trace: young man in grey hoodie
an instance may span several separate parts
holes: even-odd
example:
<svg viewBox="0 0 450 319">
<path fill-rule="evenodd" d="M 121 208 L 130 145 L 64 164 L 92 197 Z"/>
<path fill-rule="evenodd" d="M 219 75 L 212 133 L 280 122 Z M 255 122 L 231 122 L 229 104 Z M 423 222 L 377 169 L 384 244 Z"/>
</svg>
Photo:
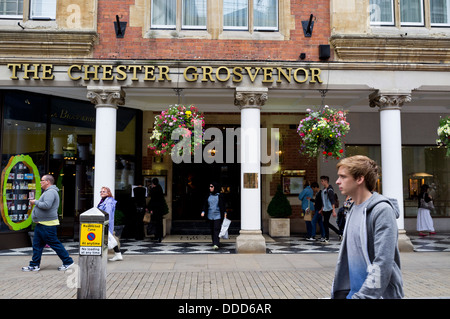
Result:
<svg viewBox="0 0 450 319">
<path fill-rule="evenodd" d="M 338 178 L 336 182 L 342 194 L 349 196 L 353 199 L 353 203 L 349 211 L 344 231 L 344 236 L 339 253 L 332 290 L 332 298 L 338 299 L 387 298 L 391 299 L 403 297 L 403 284 L 400 266 L 400 257 L 398 247 L 398 229 L 396 220 L 399 216 L 399 211 L 397 201 L 374 192 L 378 175 L 378 168 L 376 163 L 367 157 L 360 155 L 342 159 L 337 165 L 338 173 Z"/>
<path fill-rule="evenodd" d="M 29 265 L 22 268 L 22 271 L 39 271 L 42 253 L 45 246 L 47 244 L 55 251 L 64 264 L 57 269 L 64 271 L 73 265 L 73 260 L 69 255 L 69 254 L 57 237 L 57 225 L 59 225 L 58 214 L 57 213 L 60 201 L 58 192 L 58 188 L 54 184 L 54 178 L 50 175 L 43 175 L 40 182 L 43 192 L 38 200 L 30 200 L 30 202 L 34 207 L 31 216 L 33 221 L 36 225 L 34 232 L 33 245 L 33 255 Z"/>
</svg>

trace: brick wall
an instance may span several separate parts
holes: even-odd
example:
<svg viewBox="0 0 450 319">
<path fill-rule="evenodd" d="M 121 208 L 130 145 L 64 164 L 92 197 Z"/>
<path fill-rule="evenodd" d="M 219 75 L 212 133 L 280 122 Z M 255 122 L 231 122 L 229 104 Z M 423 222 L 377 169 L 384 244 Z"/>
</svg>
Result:
<svg viewBox="0 0 450 319">
<path fill-rule="evenodd" d="M 99 42 L 94 49 L 94 58 L 109 59 L 160 59 L 203 60 L 294 61 L 300 61 L 299 56 L 302 52 L 306 53 L 306 61 L 318 61 L 318 44 L 328 44 L 330 33 L 330 13 L 329 0 L 292 0 L 290 6 L 291 13 L 294 23 L 290 30 L 290 40 L 217 40 L 176 38 L 166 39 L 144 38 L 142 27 L 130 27 L 130 6 L 135 5 L 136 0 L 98 0 L 98 26 Z M 308 38 L 304 36 L 301 20 L 308 20 L 311 13 L 316 17 L 312 37 Z M 116 38 L 114 30 L 114 23 L 117 14 L 122 21 L 127 21 L 125 37 L 121 39 Z M 260 33 L 264 37 L 264 32 Z"/>
</svg>

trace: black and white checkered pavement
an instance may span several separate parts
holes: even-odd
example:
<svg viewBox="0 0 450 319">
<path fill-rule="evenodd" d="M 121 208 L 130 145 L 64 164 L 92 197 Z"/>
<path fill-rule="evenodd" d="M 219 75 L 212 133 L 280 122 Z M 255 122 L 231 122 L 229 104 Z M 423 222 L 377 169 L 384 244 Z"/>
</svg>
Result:
<svg viewBox="0 0 450 319">
<path fill-rule="evenodd" d="M 158 243 L 147 239 L 141 240 L 124 239 L 120 241 L 121 245 L 121 250 L 124 255 L 165 254 L 230 254 L 235 253 L 235 242 L 226 242 L 222 243 L 218 250 L 214 250 L 211 243 L 203 241 L 198 242 L 194 239 L 188 239 L 185 241 L 174 242 L 174 241 Z M 266 242 L 267 253 L 278 254 L 322 253 L 337 253 L 340 247 L 340 243 L 337 238 L 332 238 L 329 242 L 325 244 L 318 241 L 313 242 L 304 240 L 304 237 L 296 236 L 275 238 Z M 408 235 L 414 246 L 415 252 L 429 252 L 450 251 L 450 234 L 446 233 L 422 237 L 415 235 Z M 5 250 L 0 250 L 0 256 L 32 255 L 32 247 L 25 247 Z M 64 246 L 71 255 L 75 255 L 79 253 L 79 247 L 78 242 L 72 241 L 63 241 Z M 55 254 L 51 248 L 44 248 L 43 255 L 48 255 Z"/>
</svg>

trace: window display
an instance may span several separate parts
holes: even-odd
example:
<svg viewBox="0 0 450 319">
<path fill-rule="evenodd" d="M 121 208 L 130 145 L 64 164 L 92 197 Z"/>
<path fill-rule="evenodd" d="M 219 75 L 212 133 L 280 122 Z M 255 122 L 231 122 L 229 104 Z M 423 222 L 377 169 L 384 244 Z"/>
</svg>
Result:
<svg viewBox="0 0 450 319">
<path fill-rule="evenodd" d="M 18 155 L 10 158 L 8 164 L 4 169 L 2 173 L 1 184 L 2 199 L 1 212 L 4 223 L 12 230 L 20 230 L 26 228 L 31 225 L 31 218 L 32 206 L 29 201 L 31 199 L 39 198 L 41 191 L 40 187 L 36 188 L 36 185 L 39 184 L 40 178 L 38 170 L 30 156 L 26 155 Z"/>
</svg>

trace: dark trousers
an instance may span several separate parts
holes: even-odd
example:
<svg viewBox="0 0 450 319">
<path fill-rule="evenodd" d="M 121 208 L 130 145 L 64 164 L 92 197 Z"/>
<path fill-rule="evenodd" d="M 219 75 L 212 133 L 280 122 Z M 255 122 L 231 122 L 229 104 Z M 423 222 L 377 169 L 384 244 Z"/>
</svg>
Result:
<svg viewBox="0 0 450 319">
<path fill-rule="evenodd" d="M 330 217 L 332 213 L 332 211 L 323 211 L 323 221 L 325 233 L 325 238 L 328 239 L 329 239 L 329 229 L 332 229 L 336 234 L 341 235 L 342 235 L 340 231 L 329 222 Z"/>
<path fill-rule="evenodd" d="M 212 240 L 213 245 L 215 245 L 219 246 L 220 242 L 219 236 L 221 228 L 222 221 L 219 219 L 215 220 L 209 220 L 210 223 Z"/>
<path fill-rule="evenodd" d="M 32 266 L 40 266 L 41 258 L 43 250 L 46 244 L 50 246 L 56 253 L 63 263 L 63 265 L 69 265 L 73 263 L 73 259 L 69 255 L 69 254 L 57 237 L 57 226 L 46 226 L 41 224 L 37 224 L 34 230 L 34 234 L 32 246 L 33 248 L 33 255 L 29 265 Z"/>
</svg>

